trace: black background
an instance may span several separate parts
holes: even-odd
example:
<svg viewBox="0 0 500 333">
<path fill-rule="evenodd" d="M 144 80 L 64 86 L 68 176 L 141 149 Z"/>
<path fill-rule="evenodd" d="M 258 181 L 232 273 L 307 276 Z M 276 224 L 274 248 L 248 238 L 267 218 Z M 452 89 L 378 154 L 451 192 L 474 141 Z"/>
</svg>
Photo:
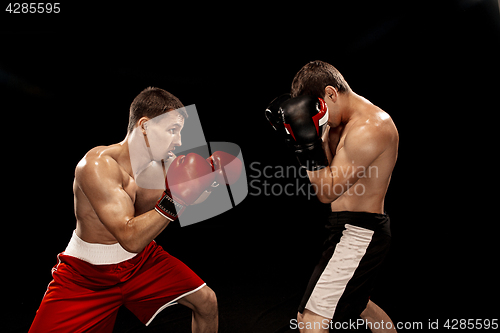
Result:
<svg viewBox="0 0 500 333">
<path fill-rule="evenodd" d="M 264 109 L 275 96 L 288 91 L 294 75 L 307 61 L 321 59 L 339 68 L 353 90 L 391 114 L 400 134 L 399 156 L 385 204 L 391 217 L 393 240 L 391 251 L 372 299 L 384 309 L 395 322 L 440 320 L 441 326 L 447 318 L 498 318 L 496 222 L 497 132 L 492 125 L 496 122 L 500 50 L 500 16 L 496 1 L 387 2 L 337 2 L 267 7 L 247 4 L 219 5 L 212 3 L 159 7 L 148 4 L 104 7 L 100 4 L 62 4 L 61 14 L 1 14 L 2 24 L 0 63 L 0 108 L 2 112 L 2 171 L 4 196 L 2 225 L 3 291 L 2 331 L 27 332 L 46 287 L 58 252 L 63 251 L 75 226 L 72 191 L 73 170 L 80 159 L 91 147 L 119 142 L 125 137 L 129 106 L 134 97 L 147 86 L 158 86 L 175 94 L 185 105 L 196 104 L 207 141 L 228 141 L 240 145 L 250 182 L 258 173 L 250 167 L 295 165 L 294 157 L 287 152 L 263 116 Z M 249 188 L 249 195 L 237 207 L 215 218 L 183 228 L 173 223 L 156 239 L 165 249 L 189 265 L 218 295 L 221 332 L 286 332 L 319 254 L 328 207 L 303 196 L 255 195 L 256 188 Z M 189 331 L 190 312 L 178 306 L 165 310 L 145 331 Z M 126 310 L 121 310 L 115 331 L 130 332 L 144 329 Z M 266 180 L 271 184 L 296 183 L 292 177 Z"/>
</svg>

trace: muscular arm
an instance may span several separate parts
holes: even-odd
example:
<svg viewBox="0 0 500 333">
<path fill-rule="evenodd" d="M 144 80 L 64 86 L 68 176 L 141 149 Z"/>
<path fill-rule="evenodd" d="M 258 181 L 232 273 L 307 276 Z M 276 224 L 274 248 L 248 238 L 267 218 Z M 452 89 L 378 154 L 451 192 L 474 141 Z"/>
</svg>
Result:
<svg viewBox="0 0 500 333">
<path fill-rule="evenodd" d="M 102 156 L 95 158 L 87 158 L 78 165 L 75 176 L 78 185 L 89 201 L 97 216 L 103 224 L 119 242 L 123 248 L 130 252 L 139 252 L 157 236 L 168 225 L 169 220 L 157 213 L 154 209 L 134 218 L 134 204 L 131 198 L 123 188 L 123 180 L 122 171 L 117 162 L 110 157 Z"/>
<path fill-rule="evenodd" d="M 318 199 L 323 203 L 330 203 L 334 201 L 355 184 L 361 174 L 359 170 L 366 170 L 371 163 L 387 148 L 389 137 L 376 126 L 364 125 L 352 129 L 345 139 L 343 147 L 333 157 L 329 150 L 327 153 L 330 162 L 330 166 L 316 171 L 308 171 L 308 175 L 312 184 L 316 186 Z"/>
</svg>

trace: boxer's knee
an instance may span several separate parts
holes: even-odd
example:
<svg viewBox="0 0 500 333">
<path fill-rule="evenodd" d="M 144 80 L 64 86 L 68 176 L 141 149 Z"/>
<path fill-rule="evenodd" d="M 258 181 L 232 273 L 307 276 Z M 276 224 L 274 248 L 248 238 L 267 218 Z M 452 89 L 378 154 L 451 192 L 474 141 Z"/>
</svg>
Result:
<svg viewBox="0 0 500 333">
<path fill-rule="evenodd" d="M 212 289 L 207 286 L 205 286 L 196 292 L 198 296 L 195 303 L 194 302 L 194 307 L 193 311 L 202 316 L 213 316 L 217 314 L 217 298 L 215 293 Z"/>
<path fill-rule="evenodd" d="M 186 306 L 192 310 L 195 316 L 209 317 L 213 316 L 217 316 L 218 311 L 217 308 L 217 299 L 215 293 L 212 289 L 205 285 L 197 291 L 178 300 L 179 304 Z"/>
</svg>

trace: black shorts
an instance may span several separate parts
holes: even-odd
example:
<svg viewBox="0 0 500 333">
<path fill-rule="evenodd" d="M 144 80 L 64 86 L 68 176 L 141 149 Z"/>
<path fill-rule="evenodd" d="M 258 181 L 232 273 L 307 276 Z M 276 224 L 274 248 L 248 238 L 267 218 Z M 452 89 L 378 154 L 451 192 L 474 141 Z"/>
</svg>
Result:
<svg viewBox="0 0 500 333">
<path fill-rule="evenodd" d="M 385 257 L 389 251 L 391 237 L 389 216 L 385 214 L 343 211 L 344 212 L 331 212 L 326 228 L 331 232 L 325 243 L 325 249 L 319 262 L 314 270 L 299 308 L 300 313 L 307 309 L 324 317 L 338 321 L 356 320 L 366 307 L 373 287 L 375 278 Z"/>
</svg>

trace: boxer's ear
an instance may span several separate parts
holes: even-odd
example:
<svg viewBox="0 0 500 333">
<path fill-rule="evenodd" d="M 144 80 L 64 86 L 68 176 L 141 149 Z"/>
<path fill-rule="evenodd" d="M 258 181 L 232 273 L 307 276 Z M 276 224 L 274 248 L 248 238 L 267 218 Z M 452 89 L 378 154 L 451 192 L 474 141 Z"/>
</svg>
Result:
<svg viewBox="0 0 500 333">
<path fill-rule="evenodd" d="M 334 103 L 335 103 L 337 99 L 338 93 L 337 89 L 332 86 L 329 85 L 325 87 L 325 95 L 323 99 L 325 100 L 325 101 L 329 99 L 330 100 Z"/>
<path fill-rule="evenodd" d="M 149 148 L 150 146 L 149 141 L 147 135 L 147 121 L 150 120 L 148 117 L 142 117 L 138 120 L 137 125 L 137 127 L 141 130 L 147 147 Z"/>
<path fill-rule="evenodd" d="M 139 127 L 143 134 L 146 135 L 146 130 L 147 126 L 146 122 L 151 119 L 147 118 L 149 117 L 142 117 L 138 120 L 137 127 Z"/>
</svg>

